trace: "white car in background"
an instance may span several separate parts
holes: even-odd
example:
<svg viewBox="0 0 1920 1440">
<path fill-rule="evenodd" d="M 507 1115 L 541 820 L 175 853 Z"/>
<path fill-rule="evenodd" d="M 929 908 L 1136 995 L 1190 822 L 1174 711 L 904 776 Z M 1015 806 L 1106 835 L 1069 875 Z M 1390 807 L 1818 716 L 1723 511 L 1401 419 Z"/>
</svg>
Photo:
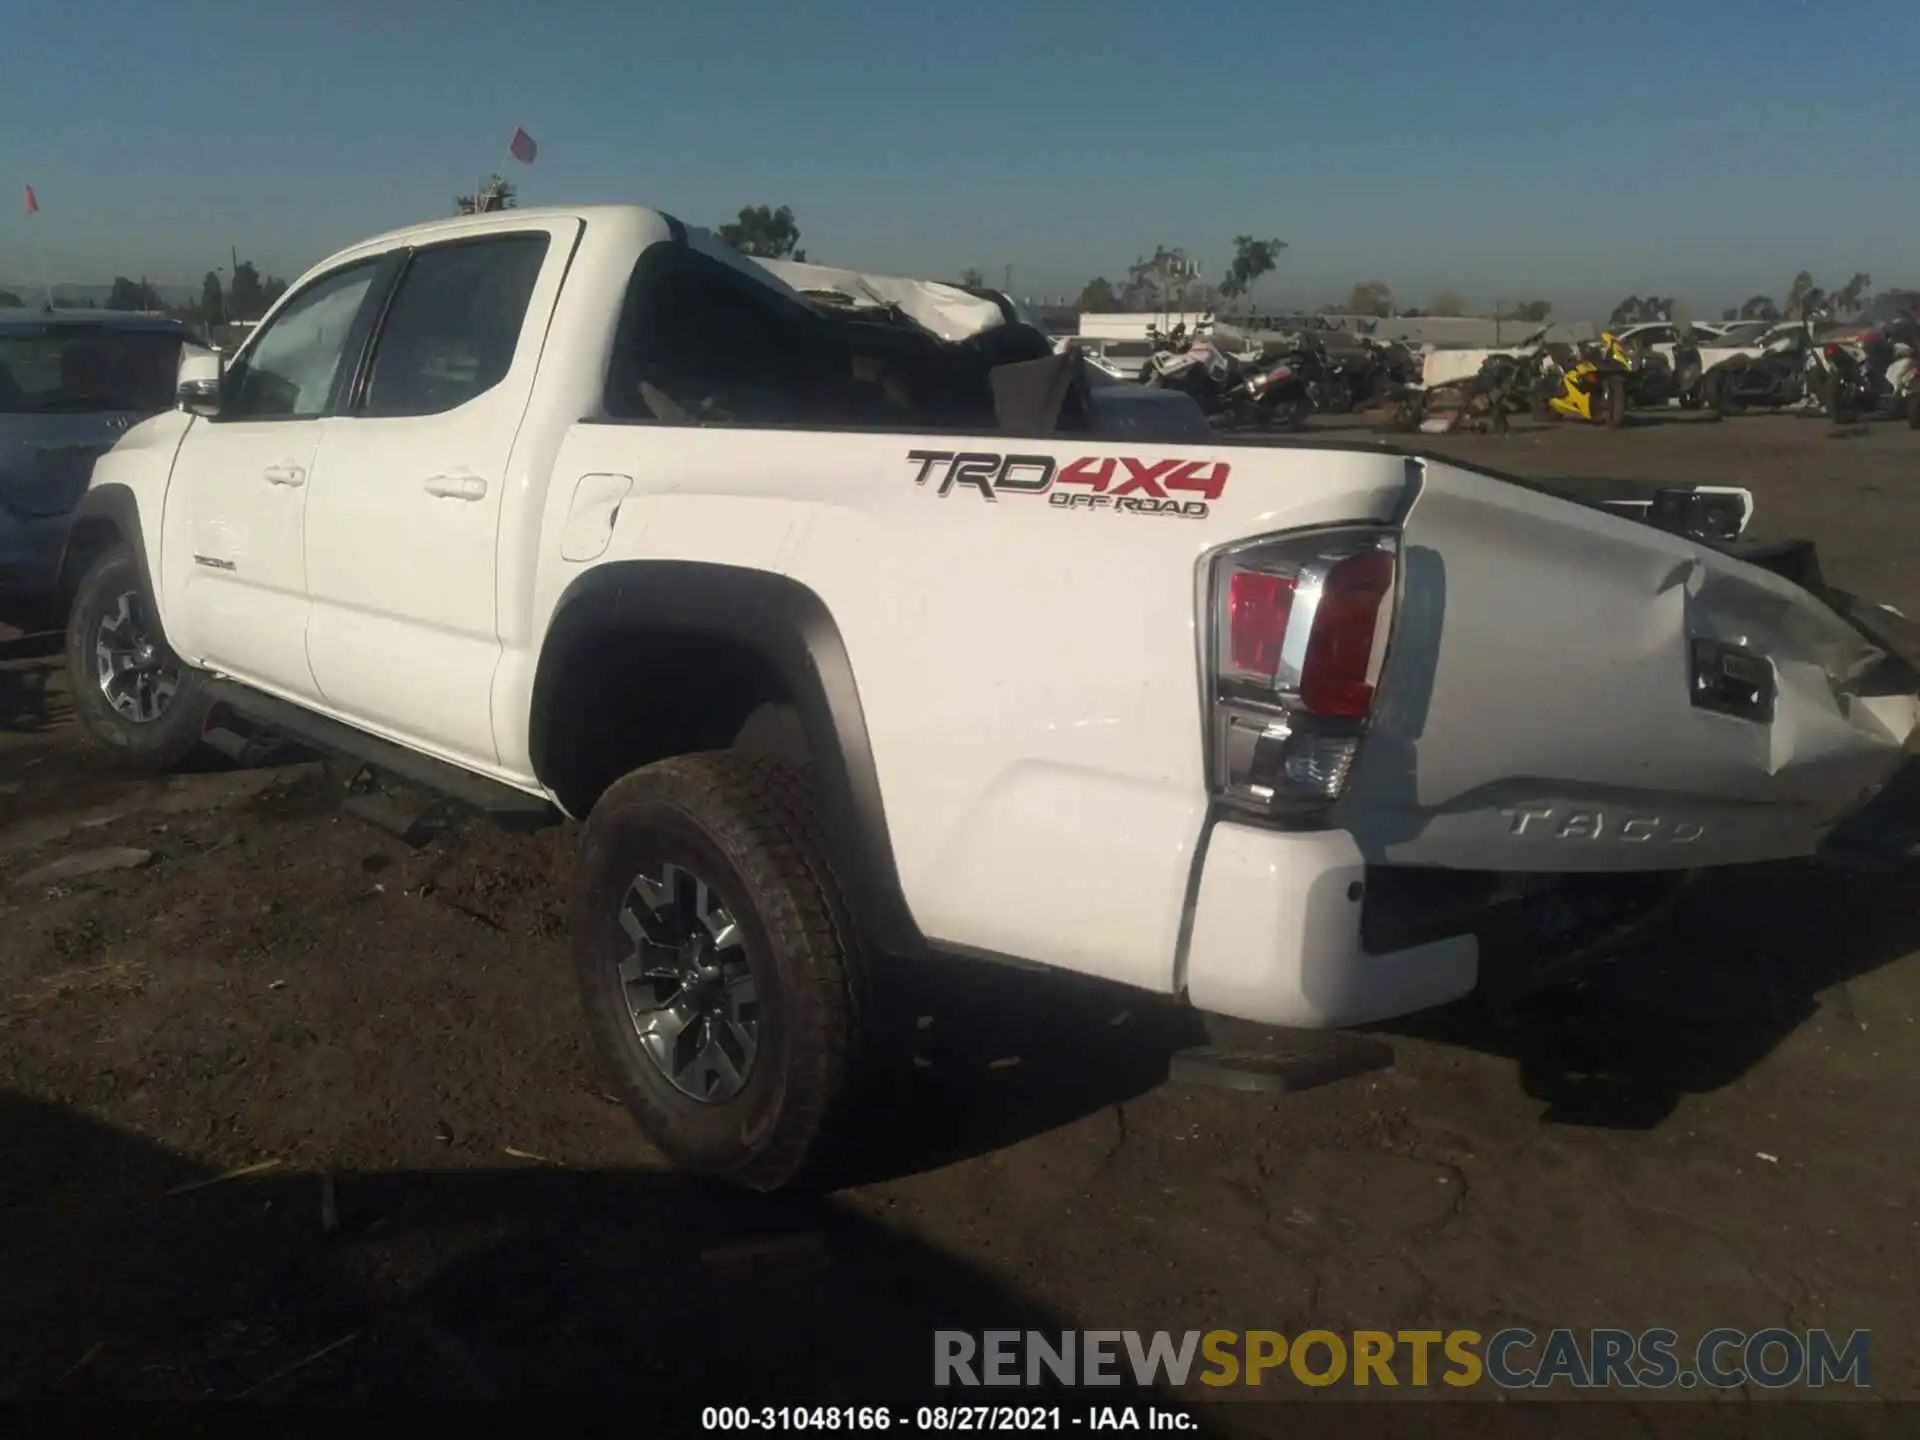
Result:
<svg viewBox="0 0 1920 1440">
<path fill-rule="evenodd" d="M 1756 356 L 1784 342 L 1797 339 L 1804 333 L 1805 324 L 1799 320 L 1737 322 L 1714 341 L 1699 345 L 1703 370 L 1736 356 Z"/>
</svg>

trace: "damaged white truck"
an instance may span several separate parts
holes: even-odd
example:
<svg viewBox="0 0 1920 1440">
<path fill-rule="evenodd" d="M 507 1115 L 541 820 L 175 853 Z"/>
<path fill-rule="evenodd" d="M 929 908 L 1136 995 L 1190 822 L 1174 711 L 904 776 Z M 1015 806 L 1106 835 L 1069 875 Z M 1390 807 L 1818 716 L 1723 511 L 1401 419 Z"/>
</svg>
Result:
<svg viewBox="0 0 1920 1440">
<path fill-rule="evenodd" d="M 1806 547 L 1746 544 L 1747 495 L 1682 487 L 1607 507 L 1388 447 L 1227 443 L 1183 396 L 1089 383 L 1083 364 L 1000 306 L 953 288 L 754 263 L 663 213 L 614 207 L 513 211 L 432 223 L 358 244 L 304 275 L 233 358 L 185 367 L 179 408 L 140 424 L 98 463 L 64 567 L 77 586 L 68 649 L 78 715 L 102 750 L 152 769 L 176 764 L 209 734 L 253 726 L 347 754 L 513 821 L 583 820 L 570 938 L 590 1028 L 642 1128 L 675 1162 L 767 1189 L 795 1182 L 826 1156 L 855 1090 L 872 969 L 938 952 L 1058 967 L 1266 1024 L 1343 1027 L 1446 1003 L 1475 990 L 1516 935 L 1525 965 L 1593 947 L 1659 905 L 1689 871 L 1813 854 L 1900 766 L 1916 735 L 1916 633 L 1898 614 L 1826 588 Z"/>
</svg>

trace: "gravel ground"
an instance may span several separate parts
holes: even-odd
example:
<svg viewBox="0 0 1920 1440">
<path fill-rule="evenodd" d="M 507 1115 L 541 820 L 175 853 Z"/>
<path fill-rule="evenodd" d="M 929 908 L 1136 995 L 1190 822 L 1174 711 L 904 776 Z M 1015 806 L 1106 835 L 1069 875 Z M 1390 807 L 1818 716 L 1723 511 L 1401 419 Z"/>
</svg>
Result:
<svg viewBox="0 0 1920 1440">
<path fill-rule="evenodd" d="M 1874 1396 L 1920 1401 L 1915 1013 L 1920 1012 L 1920 908 L 1912 875 L 1841 879 L 1788 866 L 1704 889 L 1647 954 L 1502 1026 L 1447 1013 L 1395 1030 L 1393 1067 L 1293 1096 L 1251 1095 L 1167 1081 L 1166 1058 L 1189 1024 L 1102 993 L 962 967 L 925 976 L 926 1064 L 867 1157 L 867 1179 L 823 1201 L 772 1201 L 720 1191 L 665 1171 L 608 1096 L 585 1045 L 563 950 L 560 890 L 571 834 L 516 837 L 464 824 L 414 847 L 341 811 L 342 770 L 315 764 L 131 783 L 105 772 L 75 741 L 56 659 L 30 637 L 0 642 L 0 1118 L 12 1152 L 0 1192 L 0 1395 L 170 1400 L 243 1396 L 302 1405 L 406 1397 L 478 1400 L 591 1395 L 690 1404 L 779 1387 L 857 1401 L 928 1374 L 931 1328 L 1379 1329 L 1621 1326 L 1872 1329 Z M 1816 538 L 1829 577 L 1880 599 L 1920 608 L 1920 437 L 1896 425 L 1838 437 L 1817 421 L 1680 419 L 1609 433 L 1558 427 L 1432 445 L 1528 474 L 1747 483 L 1759 494 L 1758 534 Z M 1901 1433 L 1913 1414 L 1896 1406 L 1789 1408 L 1737 1390 L 1716 1400 L 1553 1409 L 1540 1434 Z M 1206 1412 L 1219 1434 L 1275 1435 L 1352 1412 L 1241 1401 Z M 1325 1401 L 1382 1392 L 1287 1389 Z"/>
</svg>

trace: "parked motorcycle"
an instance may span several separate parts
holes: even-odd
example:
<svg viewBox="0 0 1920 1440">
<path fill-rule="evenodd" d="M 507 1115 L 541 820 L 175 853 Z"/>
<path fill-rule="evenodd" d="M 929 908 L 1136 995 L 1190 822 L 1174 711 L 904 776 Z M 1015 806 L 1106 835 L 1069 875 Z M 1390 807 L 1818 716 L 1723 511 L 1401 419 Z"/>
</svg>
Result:
<svg viewBox="0 0 1920 1440">
<path fill-rule="evenodd" d="M 1756 408 L 1777 410 L 1805 404 L 1815 395 L 1827 372 L 1812 341 L 1810 321 L 1755 355 L 1735 355 L 1709 368 L 1700 380 L 1704 404 L 1726 417 Z"/>
<path fill-rule="evenodd" d="M 1836 424 L 1846 424 L 1864 416 L 1881 413 L 1897 416 L 1905 412 L 1902 384 L 1912 372 L 1916 342 L 1920 342 L 1920 320 L 1908 313 L 1856 334 L 1829 340 L 1819 348 L 1822 365 L 1821 404 Z"/>
<path fill-rule="evenodd" d="M 1672 318 L 1674 337 L 1669 354 L 1640 339 L 1623 342 L 1620 347 L 1628 361 L 1627 398 L 1628 409 L 1664 409 L 1676 404 L 1685 409 L 1699 409 L 1702 402 L 1700 385 L 1703 369 L 1701 354 L 1690 321 L 1684 311 L 1677 308 Z"/>
<path fill-rule="evenodd" d="M 1303 428 L 1310 415 L 1325 408 L 1324 370 L 1315 345 L 1284 357 L 1250 374 L 1227 396 L 1227 423 L 1248 428 L 1297 430 Z"/>
<path fill-rule="evenodd" d="M 1487 355 L 1475 375 L 1429 388 L 1409 385 L 1398 393 L 1395 411 L 1385 428 L 1392 432 L 1452 433 L 1461 430 L 1506 434 L 1510 414 L 1528 409 L 1541 378 L 1539 369 L 1544 353 L 1529 351 L 1519 354 Z"/>
<path fill-rule="evenodd" d="M 1362 335 L 1357 341 L 1330 346 L 1311 338 L 1302 345 L 1302 355 L 1314 373 L 1317 406 L 1328 413 L 1344 414 L 1373 407 L 1395 394 L 1405 383 L 1411 354 L 1402 346 L 1391 346 Z"/>
<path fill-rule="evenodd" d="M 1533 412 L 1536 419 L 1569 418 L 1618 428 L 1624 424 L 1629 402 L 1629 381 L 1636 371 L 1634 362 L 1612 332 L 1603 332 L 1597 345 L 1575 353 L 1568 364 L 1553 354 L 1553 346 L 1542 352 L 1541 378 L 1533 393 Z"/>
<path fill-rule="evenodd" d="M 1145 387 L 1177 390 L 1190 396 L 1215 425 L 1222 429 L 1298 428 L 1318 406 L 1307 376 L 1297 372 L 1292 361 L 1255 365 L 1211 343 L 1199 343 L 1180 351 L 1158 350 L 1148 359 Z"/>
<path fill-rule="evenodd" d="M 1189 394 L 1210 413 L 1217 408 L 1221 395 L 1237 380 L 1232 359 L 1224 352 L 1207 343 L 1186 343 L 1183 326 L 1177 326 L 1172 334 L 1164 337 L 1152 331 L 1156 347 L 1143 366 L 1140 382 L 1149 387 L 1179 390 Z"/>
</svg>

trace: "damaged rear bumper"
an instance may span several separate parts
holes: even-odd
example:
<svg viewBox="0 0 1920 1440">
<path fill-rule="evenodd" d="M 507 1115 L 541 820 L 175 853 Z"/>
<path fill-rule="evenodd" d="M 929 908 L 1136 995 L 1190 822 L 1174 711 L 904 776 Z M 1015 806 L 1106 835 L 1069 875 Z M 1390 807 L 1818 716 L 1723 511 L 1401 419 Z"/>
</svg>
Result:
<svg viewBox="0 0 1920 1440">
<path fill-rule="evenodd" d="M 1920 738 L 1920 635 L 1902 616 L 1827 587 L 1807 544 L 1761 545 L 1725 537 L 1751 510 L 1730 501 L 1718 527 L 1649 512 L 1643 524 L 1538 488 L 1429 459 L 1405 526 L 1403 583 L 1373 719 L 1337 816 L 1370 863 L 1523 874 L 1671 871 L 1807 857 L 1891 779 Z"/>
</svg>

